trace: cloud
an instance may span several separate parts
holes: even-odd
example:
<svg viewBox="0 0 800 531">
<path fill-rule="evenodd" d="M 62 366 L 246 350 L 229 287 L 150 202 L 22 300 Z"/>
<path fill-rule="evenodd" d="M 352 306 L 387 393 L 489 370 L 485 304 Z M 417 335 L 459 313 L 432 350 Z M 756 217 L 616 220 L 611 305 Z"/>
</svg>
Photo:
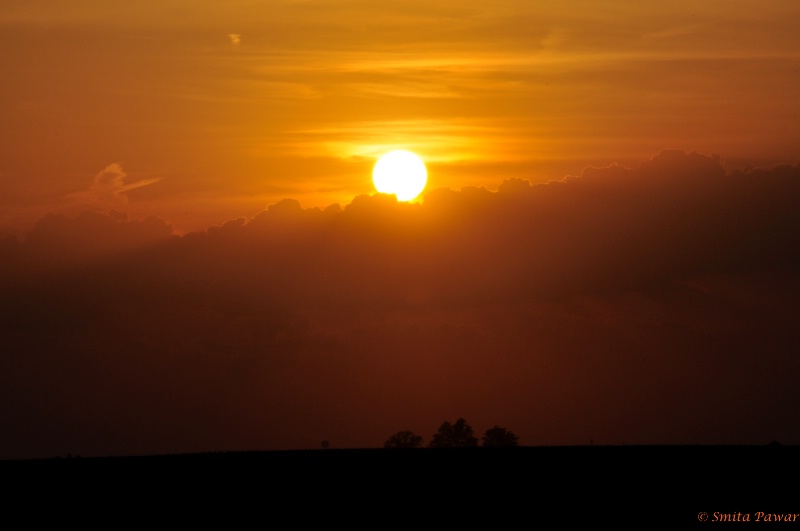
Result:
<svg viewBox="0 0 800 531">
<path fill-rule="evenodd" d="M 795 199 L 800 193 L 800 170 L 794 166 L 726 173 L 719 158 L 673 151 L 665 152 L 633 169 L 617 166 L 585 169 L 580 176 L 538 185 L 517 179 L 504 181 L 496 192 L 468 187 L 458 191 L 441 189 L 428 192 L 422 204 L 400 204 L 390 195 L 357 196 L 346 208 L 303 209 L 297 201 L 285 199 L 250 220 L 240 219 L 168 242 L 171 228 L 161 220 L 134 222 L 105 215 L 51 216 L 42 220 L 16 254 L 29 253 L 42 261 L 87 263 L 97 257 L 144 249 L 132 258 L 158 264 L 169 248 L 171 269 L 162 273 L 177 283 L 221 284 L 218 290 L 248 299 L 253 296 L 271 297 L 301 309 L 334 306 L 345 300 L 354 305 L 427 303 L 470 304 L 489 301 L 508 302 L 662 289 L 708 274 L 746 274 L 768 271 L 796 272 L 800 264 L 800 214 Z M 114 197 L 148 182 L 124 183 L 124 172 L 113 164 L 97 176 L 90 193 L 97 197 Z M 167 245 L 148 250 L 156 242 Z"/>
<path fill-rule="evenodd" d="M 87 190 L 69 195 L 64 199 L 71 205 L 94 206 L 101 206 L 107 208 L 124 205 L 129 201 L 127 193 L 133 190 L 158 182 L 160 178 L 143 179 L 136 181 L 129 181 L 121 165 L 117 163 L 112 163 L 95 175 L 93 182 Z"/>
<path fill-rule="evenodd" d="M 320 284 L 319 294 L 353 291 L 352 297 L 360 297 L 352 277 L 356 271 L 361 283 L 375 283 L 374 289 L 402 302 L 410 284 L 433 300 L 452 297 L 468 299 L 576 295 L 612 290 L 648 289 L 708 273 L 739 273 L 777 269 L 794 271 L 800 263 L 800 236 L 795 229 L 800 221 L 794 200 L 800 190 L 798 166 L 726 172 L 719 157 L 666 151 L 634 168 L 615 166 L 585 169 L 580 176 L 534 185 L 522 179 L 505 180 L 495 192 L 469 186 L 459 191 L 440 189 L 428 192 L 422 204 L 400 204 L 390 195 L 361 195 L 344 208 L 303 209 L 296 200 L 282 200 L 251 220 L 242 219 L 176 240 L 176 251 L 195 253 L 185 257 L 187 268 L 222 262 L 232 269 L 262 268 L 265 274 L 286 276 L 284 287 Z M 138 223 L 119 223 L 98 214 L 90 224 L 85 214 L 70 222 L 67 218 L 44 218 L 30 236 L 30 246 L 40 245 L 57 220 L 72 235 L 60 241 L 92 239 L 91 251 L 113 250 L 130 237 L 113 233 Z M 108 201 L 153 180 L 125 184 L 125 174 L 117 164 L 98 174 L 89 194 Z M 156 233 L 162 238 L 168 229 L 162 221 Z M 395 280 L 384 285 L 376 279 L 389 275 Z M 284 268 L 284 263 L 303 264 L 298 269 Z M 102 224 L 108 235 L 97 239 Z"/>
<path fill-rule="evenodd" d="M 154 216 L 139 220 L 130 220 L 126 214 L 114 210 L 107 214 L 85 211 L 73 219 L 63 214 L 50 214 L 39 220 L 23 244 L 10 240 L 5 247 L 3 265 L 0 269 L 4 274 L 4 281 L 11 285 L 24 278 L 41 274 L 49 275 L 71 267 L 95 267 L 98 263 L 123 259 L 127 254 L 160 245 L 172 238 L 172 227 L 163 220 Z M 1 254 L 4 246 L 0 246 Z"/>
<path fill-rule="evenodd" d="M 7 240 L 0 246 L 3 356 L 0 377 L 0 401 L 18 406 L 0 411 L 0 421 L 13 435 L 0 443 L 1 456 L 175 452 L 216 449 L 310 448 L 327 438 L 336 446 L 378 446 L 401 425 L 426 434 L 454 414 L 467 416 L 477 428 L 506 424 L 527 444 L 642 443 L 798 443 L 800 339 L 796 324 L 800 294 L 800 166 L 727 172 L 720 157 L 668 150 L 634 168 L 615 165 L 584 170 L 580 175 L 536 186 L 524 180 L 507 180 L 494 192 L 480 188 L 432 190 L 420 205 L 401 203 L 387 195 L 357 196 L 348 206 L 304 209 L 296 200 L 282 200 L 251 219 L 242 218 L 177 238 L 163 220 L 130 221 L 123 215 L 48 216 L 23 242 Z M 112 169 L 98 181 L 118 190 L 119 172 Z M 37 419 L 37 433 L 22 430 L 25 419 Z"/>
</svg>

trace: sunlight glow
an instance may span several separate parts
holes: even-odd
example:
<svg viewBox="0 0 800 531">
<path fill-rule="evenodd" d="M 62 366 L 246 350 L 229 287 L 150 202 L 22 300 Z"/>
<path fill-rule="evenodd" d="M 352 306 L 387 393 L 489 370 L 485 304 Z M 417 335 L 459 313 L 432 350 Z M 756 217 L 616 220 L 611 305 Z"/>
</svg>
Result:
<svg viewBox="0 0 800 531">
<path fill-rule="evenodd" d="M 424 163 L 418 156 L 411 152 L 403 150 L 396 150 L 382 156 L 375 165 L 373 171 L 373 182 L 378 192 L 396 195 L 398 201 L 411 201 L 421 193 L 427 182 L 427 171 Z"/>
</svg>

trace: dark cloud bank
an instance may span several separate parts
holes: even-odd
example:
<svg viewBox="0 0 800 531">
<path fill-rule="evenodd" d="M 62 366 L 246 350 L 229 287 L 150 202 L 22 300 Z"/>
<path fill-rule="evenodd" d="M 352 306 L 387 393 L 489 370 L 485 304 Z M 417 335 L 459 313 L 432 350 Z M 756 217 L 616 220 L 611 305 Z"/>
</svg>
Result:
<svg viewBox="0 0 800 531">
<path fill-rule="evenodd" d="M 585 170 L 581 177 L 535 186 L 523 181 L 505 181 L 496 192 L 473 188 L 431 191 L 419 205 L 402 204 L 387 196 L 359 196 L 344 208 L 303 209 L 293 200 L 282 201 L 251 220 L 242 219 L 178 238 L 162 219 L 129 220 L 122 214 L 44 217 L 24 241 L 0 241 L 2 313 L 0 372 L 0 457 L 142 454 L 217 450 L 314 448 L 327 439 L 335 447 L 377 447 L 393 432 L 408 428 L 429 438 L 442 421 L 464 416 L 479 432 L 498 423 L 515 430 L 523 444 L 723 444 L 800 443 L 800 166 L 727 173 L 717 158 L 666 151 L 635 169 L 613 167 Z"/>
</svg>

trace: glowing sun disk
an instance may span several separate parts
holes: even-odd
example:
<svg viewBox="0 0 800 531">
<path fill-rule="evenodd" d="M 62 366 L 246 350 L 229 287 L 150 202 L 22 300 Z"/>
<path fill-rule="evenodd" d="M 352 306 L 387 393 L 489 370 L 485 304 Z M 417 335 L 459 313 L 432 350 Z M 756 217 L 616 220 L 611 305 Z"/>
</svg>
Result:
<svg viewBox="0 0 800 531">
<path fill-rule="evenodd" d="M 402 150 L 396 150 L 383 155 L 376 163 L 373 170 L 373 182 L 378 192 L 396 195 L 398 201 L 410 201 L 417 197 L 425 187 L 427 180 L 427 170 L 422 160 L 416 154 Z"/>
</svg>

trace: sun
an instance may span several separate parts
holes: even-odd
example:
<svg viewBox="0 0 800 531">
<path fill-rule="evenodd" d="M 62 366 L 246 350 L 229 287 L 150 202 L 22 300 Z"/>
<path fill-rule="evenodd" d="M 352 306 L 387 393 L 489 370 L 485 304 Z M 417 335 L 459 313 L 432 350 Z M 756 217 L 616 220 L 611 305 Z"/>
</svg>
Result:
<svg viewBox="0 0 800 531">
<path fill-rule="evenodd" d="M 403 150 L 396 150 L 383 155 L 376 163 L 373 170 L 373 182 L 378 192 L 396 195 L 398 201 L 410 201 L 417 197 L 423 190 L 427 182 L 427 171 L 424 163 L 418 156 L 411 152 Z"/>
</svg>

